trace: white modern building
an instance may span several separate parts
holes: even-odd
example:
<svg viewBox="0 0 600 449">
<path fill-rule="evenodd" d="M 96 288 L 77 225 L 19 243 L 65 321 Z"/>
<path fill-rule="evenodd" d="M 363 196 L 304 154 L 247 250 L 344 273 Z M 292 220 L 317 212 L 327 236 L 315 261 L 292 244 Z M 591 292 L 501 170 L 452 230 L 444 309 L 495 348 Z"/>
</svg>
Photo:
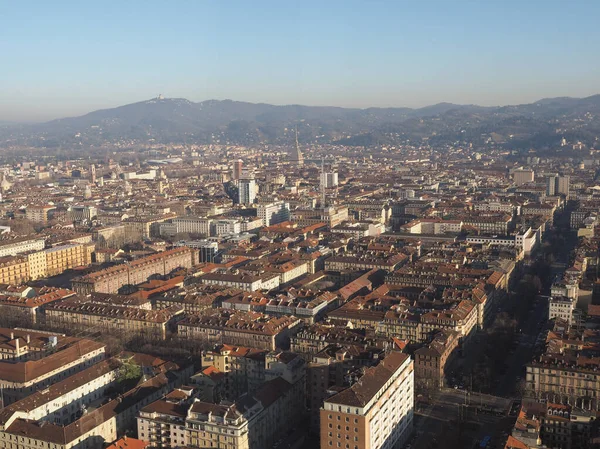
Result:
<svg viewBox="0 0 600 449">
<path fill-rule="evenodd" d="M 557 296 L 555 297 L 551 297 L 549 301 L 548 311 L 550 320 L 557 318 L 561 319 L 565 321 L 570 324 L 572 324 L 573 315 L 573 311 L 575 307 L 575 299 L 562 296 Z"/>
<path fill-rule="evenodd" d="M 250 204 L 254 203 L 256 196 L 256 184 L 254 178 L 251 176 L 249 176 L 239 180 L 239 204 Z"/>
<path fill-rule="evenodd" d="M 290 208 L 289 203 L 281 201 L 265 204 L 259 204 L 257 208 L 257 216 L 262 220 L 263 226 L 269 226 L 280 223 L 286 221 L 290 220 Z"/>
</svg>

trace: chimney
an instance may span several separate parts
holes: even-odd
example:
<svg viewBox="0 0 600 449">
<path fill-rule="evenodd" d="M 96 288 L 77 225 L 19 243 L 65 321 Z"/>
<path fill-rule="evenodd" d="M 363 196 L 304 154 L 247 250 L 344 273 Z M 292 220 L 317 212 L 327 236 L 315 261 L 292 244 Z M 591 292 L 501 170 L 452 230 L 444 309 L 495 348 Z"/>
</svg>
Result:
<svg viewBox="0 0 600 449">
<path fill-rule="evenodd" d="M 30 335 L 31 334 L 27 334 L 26 339 L 27 343 L 29 344 L 31 340 Z"/>
<path fill-rule="evenodd" d="M 11 331 L 10 335 L 10 339 L 13 340 L 14 338 L 14 332 Z"/>
<path fill-rule="evenodd" d="M 18 337 L 15 341 L 15 346 L 17 354 L 19 351 L 19 339 Z"/>
</svg>

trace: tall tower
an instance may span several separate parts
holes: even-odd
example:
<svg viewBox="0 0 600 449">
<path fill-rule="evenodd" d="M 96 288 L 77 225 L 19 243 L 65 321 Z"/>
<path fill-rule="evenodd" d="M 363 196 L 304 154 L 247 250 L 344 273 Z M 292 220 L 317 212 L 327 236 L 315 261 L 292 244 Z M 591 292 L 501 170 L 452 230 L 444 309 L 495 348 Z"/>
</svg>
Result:
<svg viewBox="0 0 600 449">
<path fill-rule="evenodd" d="M 324 170 L 324 158 L 322 158 L 321 171 L 320 182 L 321 186 L 322 200 L 321 208 L 325 209 L 326 205 L 326 176 L 327 176 Z"/>
<path fill-rule="evenodd" d="M 291 159 L 293 163 L 294 163 L 298 166 L 303 166 L 304 162 L 303 156 L 299 146 L 298 137 L 298 133 L 297 128 L 296 126 L 295 133 L 295 152 L 292 157 Z"/>
<path fill-rule="evenodd" d="M 232 176 L 233 180 L 239 180 L 241 177 L 243 165 L 243 161 L 240 159 L 233 161 L 233 171 Z"/>
<path fill-rule="evenodd" d="M 92 184 L 95 184 L 96 182 L 96 168 L 94 164 L 92 164 L 90 168 L 90 171 L 91 179 L 90 179 Z"/>
</svg>

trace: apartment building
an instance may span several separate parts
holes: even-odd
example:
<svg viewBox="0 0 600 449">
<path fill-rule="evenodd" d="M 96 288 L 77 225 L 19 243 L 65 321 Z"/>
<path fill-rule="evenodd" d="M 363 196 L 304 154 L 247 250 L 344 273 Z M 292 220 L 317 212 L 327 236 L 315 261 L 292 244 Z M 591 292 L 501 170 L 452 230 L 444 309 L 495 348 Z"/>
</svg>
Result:
<svg viewBox="0 0 600 449">
<path fill-rule="evenodd" d="M 273 350 L 277 348 L 285 349 L 289 347 L 289 339 L 298 330 L 302 323 L 299 318 L 287 316 L 279 317 L 273 317 L 255 312 L 240 312 L 223 309 L 214 309 L 201 314 L 189 315 L 177 324 L 177 331 L 180 338 L 214 343 L 234 345 Z"/>
<path fill-rule="evenodd" d="M 0 257 L 0 284 L 19 284 L 30 280 L 29 263 L 27 256 L 23 255 L 16 256 L 8 256 Z"/>
<path fill-rule="evenodd" d="M 187 445 L 191 447 L 226 447 L 232 449 L 270 448 L 280 438 L 296 425 L 296 419 L 303 410 L 303 386 L 302 382 L 291 384 L 280 376 L 266 382 L 252 395 L 242 395 L 235 404 L 212 404 L 199 401 L 194 402 L 190 408 L 186 419 Z"/>
<path fill-rule="evenodd" d="M 308 226 L 320 223 L 324 223 L 331 228 L 339 225 L 348 219 L 348 208 L 345 206 L 338 206 L 334 207 L 328 207 L 317 209 L 296 209 L 291 212 L 291 219 L 299 224 L 299 226 Z"/>
<path fill-rule="evenodd" d="M 12 256 L 28 252 L 38 252 L 44 249 L 46 244 L 44 238 L 37 238 L 33 239 L 27 238 L 22 239 L 0 240 L 0 257 Z"/>
<path fill-rule="evenodd" d="M 92 263 L 92 255 L 95 249 L 94 243 L 89 244 L 72 243 L 57 246 L 44 250 L 46 258 L 46 272 L 43 276 L 39 276 L 44 268 L 39 264 L 30 271 L 40 277 L 52 276 L 60 274 L 69 269 L 81 266 L 86 266 Z M 34 263 L 34 259 L 32 259 L 32 264 Z"/>
<path fill-rule="evenodd" d="M 24 326 L 32 325 L 38 323 L 46 306 L 52 303 L 69 297 L 76 294 L 71 290 L 48 287 L 44 287 L 36 291 L 29 287 L 20 294 L 0 292 L 0 312 L 5 320 L 5 322 L 14 322 L 15 325 Z"/>
<path fill-rule="evenodd" d="M 0 329 L 0 342 L 2 342 L 2 361 L 0 361 L 0 384 L 2 385 L 4 406 L 8 405 L 47 387 L 100 361 L 105 358 L 105 345 L 91 340 L 63 336 L 47 332 L 35 332 L 26 330 Z"/>
<path fill-rule="evenodd" d="M 575 299 L 563 296 L 551 296 L 548 302 L 548 319 L 552 320 L 557 318 L 563 320 L 571 326 L 573 319 L 573 313 L 575 306 L 576 301 Z"/>
<path fill-rule="evenodd" d="M 136 260 L 132 262 L 119 265 L 91 273 L 87 275 L 75 278 L 72 281 L 73 290 L 83 295 L 87 295 L 92 292 L 111 293 L 117 293 L 122 286 L 129 284 L 135 285 L 146 281 L 151 275 L 156 274 L 166 275 L 175 269 L 180 267 L 185 268 L 191 268 L 193 263 L 193 250 L 186 247 L 181 247 L 165 251 L 142 258 Z"/>
<path fill-rule="evenodd" d="M 168 308 L 159 310 L 148 310 L 136 307 L 130 307 L 96 302 L 92 299 L 84 299 L 77 297 L 46 306 L 46 325 L 56 329 L 76 329 L 81 330 L 98 329 L 119 334 L 138 335 L 153 339 L 164 340 L 167 336 L 168 331 L 183 314 L 183 308 L 178 306 L 172 306 Z"/>
<path fill-rule="evenodd" d="M 377 365 L 368 369 L 358 382 L 325 400 L 320 412 L 320 444 L 322 448 L 346 447 L 356 449 L 402 448 L 412 433 L 413 421 L 414 381 L 413 362 L 408 355 L 393 351 Z"/>
<path fill-rule="evenodd" d="M 287 221 L 290 219 L 290 206 L 288 202 L 279 201 L 265 204 L 258 204 L 257 209 L 257 215 L 262 221 L 263 226 L 269 226 Z"/>
<path fill-rule="evenodd" d="M 55 208 L 54 206 L 46 205 L 28 205 L 25 211 L 25 215 L 27 219 L 35 222 L 46 223 L 51 217 L 51 213 Z"/>
<path fill-rule="evenodd" d="M 159 359 L 152 358 L 156 368 L 144 365 L 141 369 L 147 373 L 148 379 L 142 380 L 132 388 L 115 397 L 107 393 L 119 382 L 119 370 L 123 362 L 117 359 L 102 361 L 73 376 L 67 378 L 6 407 L 0 413 L 0 446 L 7 448 L 22 449 L 48 448 L 57 449 L 101 449 L 109 443 L 115 442 L 120 435 L 135 423 L 136 413 L 144 406 L 163 396 L 168 390 L 181 383 L 181 375 L 173 371 L 174 376 L 168 375 L 170 370 L 157 363 Z M 139 364 L 136 355 L 134 363 Z M 175 364 L 174 369 L 180 369 Z"/>
<path fill-rule="evenodd" d="M 446 367 L 452 360 L 457 353 L 456 349 L 458 348 L 460 334 L 454 331 L 442 330 L 435 334 L 431 341 L 415 351 L 414 370 L 415 368 L 415 382 L 418 388 L 431 388 L 436 389 L 445 387 L 445 381 Z"/>
<path fill-rule="evenodd" d="M 228 287 L 250 292 L 262 290 L 270 290 L 276 288 L 280 285 L 280 275 L 276 273 L 268 273 L 256 274 L 249 272 L 231 272 L 227 273 L 209 273 L 202 276 L 201 280 L 204 284 Z"/>
<path fill-rule="evenodd" d="M 359 253 L 355 255 L 336 255 L 328 257 L 325 261 L 325 270 L 337 271 L 352 270 L 366 270 L 379 269 L 391 272 L 396 270 L 406 263 L 409 259 L 406 254 L 398 253 L 392 253 L 386 254 L 381 252 L 377 253 Z"/>
</svg>

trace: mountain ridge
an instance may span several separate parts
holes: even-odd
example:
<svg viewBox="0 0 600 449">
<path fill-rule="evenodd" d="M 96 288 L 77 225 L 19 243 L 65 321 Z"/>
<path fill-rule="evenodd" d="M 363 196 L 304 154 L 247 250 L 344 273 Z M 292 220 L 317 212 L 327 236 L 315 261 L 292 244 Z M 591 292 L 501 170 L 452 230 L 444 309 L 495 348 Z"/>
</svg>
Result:
<svg viewBox="0 0 600 449">
<path fill-rule="evenodd" d="M 545 98 L 529 104 L 500 106 L 463 105 L 444 102 L 419 108 L 396 107 L 347 108 L 332 106 L 276 105 L 225 100 L 209 100 L 193 102 L 184 98 L 155 98 L 110 108 L 96 110 L 80 116 L 55 119 L 44 123 L 1 127 L 0 132 L 0 143 L 8 141 L 19 144 L 45 147 L 62 146 L 91 146 L 122 141 L 171 143 L 268 144 L 288 145 L 294 141 L 290 131 L 297 126 L 302 143 L 337 143 L 362 146 L 395 144 L 404 142 L 444 145 L 468 143 L 500 145 L 517 149 L 549 147 L 559 142 L 563 135 L 571 140 L 581 141 L 588 146 L 595 145 L 600 135 L 600 94 L 581 98 L 567 97 Z"/>
</svg>

